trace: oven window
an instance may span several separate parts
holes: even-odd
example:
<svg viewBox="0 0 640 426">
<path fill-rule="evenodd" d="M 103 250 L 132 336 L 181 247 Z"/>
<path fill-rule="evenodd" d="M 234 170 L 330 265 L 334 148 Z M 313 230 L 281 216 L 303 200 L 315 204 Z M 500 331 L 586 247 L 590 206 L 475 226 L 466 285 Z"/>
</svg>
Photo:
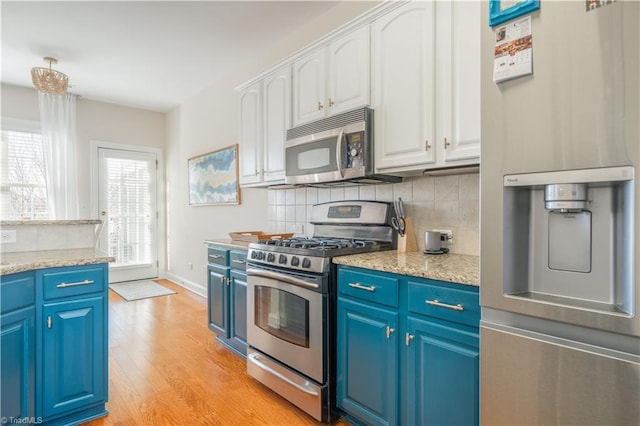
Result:
<svg viewBox="0 0 640 426">
<path fill-rule="evenodd" d="M 309 301 L 294 294 L 281 290 L 269 287 L 261 286 L 255 286 L 255 325 L 259 327 L 268 333 L 280 339 L 302 347 L 309 348 Z"/>
</svg>

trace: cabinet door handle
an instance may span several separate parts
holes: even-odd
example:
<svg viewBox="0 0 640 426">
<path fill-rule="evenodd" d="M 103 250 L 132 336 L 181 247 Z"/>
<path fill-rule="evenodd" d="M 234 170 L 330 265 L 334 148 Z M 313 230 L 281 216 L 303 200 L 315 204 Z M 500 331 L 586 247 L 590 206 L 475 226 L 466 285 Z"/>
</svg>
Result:
<svg viewBox="0 0 640 426">
<path fill-rule="evenodd" d="M 451 144 L 447 139 L 445 136 L 444 141 L 444 148 L 447 149 Z"/>
<path fill-rule="evenodd" d="M 366 286 L 359 283 L 348 283 L 348 286 L 354 288 L 363 290 L 371 292 L 375 292 L 376 288 L 375 286 Z"/>
<path fill-rule="evenodd" d="M 405 345 L 408 346 L 409 346 L 411 341 L 413 340 L 415 336 L 407 332 L 405 336 Z"/>
<path fill-rule="evenodd" d="M 52 328 L 52 318 L 50 315 L 47 319 L 47 326 L 49 329 Z"/>
<path fill-rule="evenodd" d="M 428 140 L 425 140 L 425 151 L 428 151 L 431 147 L 431 145 L 430 145 Z"/>
<path fill-rule="evenodd" d="M 247 262 L 242 260 L 233 259 L 232 262 L 238 264 L 244 265 Z"/>
<path fill-rule="evenodd" d="M 324 106 L 319 100 L 318 102 L 318 110 L 320 110 L 324 108 Z"/>
<path fill-rule="evenodd" d="M 332 107 L 335 103 L 330 97 L 329 100 L 329 107 Z"/>
<path fill-rule="evenodd" d="M 464 309 L 462 305 L 460 304 L 454 305 L 442 303 L 437 300 L 426 300 L 425 303 L 430 305 L 435 306 L 441 307 L 458 311 L 463 311 Z"/>
<path fill-rule="evenodd" d="M 56 287 L 58 288 L 62 288 L 75 286 L 84 285 L 89 285 L 94 283 L 94 280 L 84 280 L 84 281 L 69 283 L 62 283 L 57 285 Z"/>
<path fill-rule="evenodd" d="M 211 254 L 207 257 L 215 259 L 218 259 L 222 258 L 222 255 L 211 255 Z"/>
<path fill-rule="evenodd" d="M 395 329 L 388 326 L 386 328 L 386 336 L 388 340 L 395 331 Z"/>
</svg>

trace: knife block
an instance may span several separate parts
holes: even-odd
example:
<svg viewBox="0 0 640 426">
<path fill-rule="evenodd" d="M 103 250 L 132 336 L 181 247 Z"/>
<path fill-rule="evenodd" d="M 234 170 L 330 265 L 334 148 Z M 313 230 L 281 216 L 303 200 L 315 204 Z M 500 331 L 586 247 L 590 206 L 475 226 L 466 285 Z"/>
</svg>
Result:
<svg viewBox="0 0 640 426">
<path fill-rule="evenodd" d="M 417 251 L 417 247 L 412 220 L 412 216 L 405 216 L 405 231 L 403 236 L 398 235 L 397 242 L 397 251 L 401 253 Z"/>
</svg>

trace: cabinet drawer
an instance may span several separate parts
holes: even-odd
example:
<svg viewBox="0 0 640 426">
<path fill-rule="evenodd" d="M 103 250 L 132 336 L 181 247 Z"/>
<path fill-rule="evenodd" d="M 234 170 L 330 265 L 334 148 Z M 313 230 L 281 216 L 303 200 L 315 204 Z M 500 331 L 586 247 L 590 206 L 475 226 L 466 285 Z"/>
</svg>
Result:
<svg viewBox="0 0 640 426">
<path fill-rule="evenodd" d="M 89 266 L 48 269 L 37 273 L 37 277 L 41 275 L 42 284 L 44 291 L 44 299 L 50 299 L 68 297 L 85 294 L 104 291 L 106 276 L 106 265 L 95 265 Z"/>
<path fill-rule="evenodd" d="M 438 285 L 408 281 L 408 311 L 415 313 L 435 317 L 445 320 L 469 325 L 475 327 L 479 327 L 480 310 L 478 292 L 461 289 L 455 289 Z"/>
<path fill-rule="evenodd" d="M 207 260 L 209 264 L 217 264 L 225 267 L 228 263 L 229 250 L 216 247 L 211 247 L 211 245 L 208 249 L 208 260 Z"/>
<path fill-rule="evenodd" d="M 35 300 L 35 278 L 33 272 L 28 272 L 12 275 L 7 275 L 0 278 L 0 313 L 4 314 L 17 309 L 28 306 L 33 305 Z"/>
<path fill-rule="evenodd" d="M 394 307 L 398 307 L 398 280 L 396 279 L 371 273 L 348 270 L 339 270 L 338 277 L 339 293 L 352 297 Z"/>
<path fill-rule="evenodd" d="M 246 265 L 247 251 L 230 251 L 230 262 L 229 266 L 234 270 L 246 270 Z"/>
</svg>

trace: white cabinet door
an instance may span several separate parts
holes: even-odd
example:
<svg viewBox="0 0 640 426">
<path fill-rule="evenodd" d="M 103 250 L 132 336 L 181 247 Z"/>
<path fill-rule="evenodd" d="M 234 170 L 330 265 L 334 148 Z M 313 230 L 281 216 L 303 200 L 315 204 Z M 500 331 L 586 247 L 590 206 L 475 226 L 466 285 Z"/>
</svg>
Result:
<svg viewBox="0 0 640 426">
<path fill-rule="evenodd" d="M 375 21 L 372 28 L 372 79 L 371 84 L 372 106 L 374 110 L 375 142 L 375 167 L 377 172 L 388 172 L 396 168 L 427 165 L 434 161 L 434 143 L 435 127 L 434 108 L 435 104 L 434 81 L 434 45 L 435 39 L 434 2 L 411 2 L 396 9 Z"/>
<path fill-rule="evenodd" d="M 267 182 L 284 181 L 285 168 L 284 157 L 284 146 L 286 138 L 286 130 L 290 127 L 291 103 L 291 69 L 288 65 L 263 78 L 264 102 L 263 114 L 264 120 L 263 167 L 263 180 Z"/>
<path fill-rule="evenodd" d="M 293 127 L 310 121 L 324 117 L 325 113 L 326 71 L 326 49 L 320 49 L 311 53 L 296 61 L 293 65 Z"/>
<path fill-rule="evenodd" d="M 438 144 L 443 144 L 443 160 L 447 162 L 474 159 L 464 163 L 477 162 L 480 155 L 480 43 L 481 21 L 481 2 L 471 1 L 436 2 L 436 13 L 440 27 L 437 34 L 438 70 L 437 85 L 441 93 L 438 99 L 438 113 L 443 115 L 438 121 L 442 130 L 438 132 Z"/>
<path fill-rule="evenodd" d="M 369 104 L 370 82 L 370 30 L 368 24 L 334 42 L 328 48 L 328 96 L 327 101 L 329 114 L 333 114 Z"/>
<path fill-rule="evenodd" d="M 261 104 L 261 83 L 260 81 L 240 92 L 240 118 L 239 141 L 240 171 L 239 182 L 241 185 L 257 183 L 261 181 L 262 177 L 261 145 L 262 141 Z"/>
</svg>

